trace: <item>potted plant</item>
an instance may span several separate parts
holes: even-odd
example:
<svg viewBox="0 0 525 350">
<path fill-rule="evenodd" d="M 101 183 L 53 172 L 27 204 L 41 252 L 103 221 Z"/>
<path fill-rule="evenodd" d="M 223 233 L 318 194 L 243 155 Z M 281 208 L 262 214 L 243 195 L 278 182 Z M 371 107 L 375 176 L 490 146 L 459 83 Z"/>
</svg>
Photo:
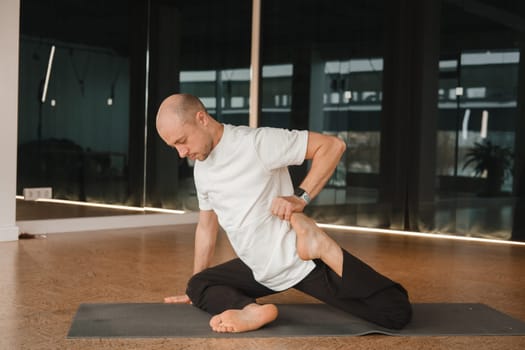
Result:
<svg viewBox="0 0 525 350">
<path fill-rule="evenodd" d="M 471 164 L 474 165 L 475 176 L 481 176 L 486 170 L 486 190 L 481 194 L 487 196 L 493 196 L 501 194 L 501 187 L 505 179 L 511 172 L 513 157 L 513 155 L 510 148 L 493 144 L 491 141 L 486 140 L 481 143 L 476 142 L 466 155 L 466 162 L 463 167 L 464 169 Z"/>
</svg>

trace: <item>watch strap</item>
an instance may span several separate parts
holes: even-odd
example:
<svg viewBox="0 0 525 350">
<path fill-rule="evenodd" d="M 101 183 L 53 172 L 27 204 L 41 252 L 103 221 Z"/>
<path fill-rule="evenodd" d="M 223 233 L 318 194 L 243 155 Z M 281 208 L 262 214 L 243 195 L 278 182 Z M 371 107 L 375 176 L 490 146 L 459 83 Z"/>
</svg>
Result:
<svg viewBox="0 0 525 350">
<path fill-rule="evenodd" d="M 307 192 L 303 189 L 299 187 L 297 187 L 294 192 L 294 195 L 302 199 L 306 204 L 307 205 L 311 202 L 311 198 Z"/>
</svg>

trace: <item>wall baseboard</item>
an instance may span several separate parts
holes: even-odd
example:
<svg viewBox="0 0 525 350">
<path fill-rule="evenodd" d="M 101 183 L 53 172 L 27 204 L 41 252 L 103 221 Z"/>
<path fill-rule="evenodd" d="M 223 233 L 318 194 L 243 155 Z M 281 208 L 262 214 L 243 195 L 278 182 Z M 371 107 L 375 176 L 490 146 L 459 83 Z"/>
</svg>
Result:
<svg viewBox="0 0 525 350">
<path fill-rule="evenodd" d="M 183 224 L 192 224 L 197 223 L 199 212 L 190 212 L 182 214 L 150 214 L 128 215 L 79 218 L 37 220 L 17 221 L 18 227 L 22 233 L 38 234 L 69 233 L 85 231 L 131 228 L 174 225 Z"/>
<path fill-rule="evenodd" d="M 14 241 L 18 240 L 19 231 L 19 227 L 15 226 L 6 226 L 4 227 L 0 227 L 0 242 L 10 241 Z"/>
</svg>

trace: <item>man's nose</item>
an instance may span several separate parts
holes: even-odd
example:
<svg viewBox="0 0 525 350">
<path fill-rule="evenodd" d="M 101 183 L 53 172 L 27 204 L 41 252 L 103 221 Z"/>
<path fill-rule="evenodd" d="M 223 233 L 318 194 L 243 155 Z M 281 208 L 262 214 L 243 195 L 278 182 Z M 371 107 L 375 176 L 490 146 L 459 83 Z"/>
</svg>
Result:
<svg viewBox="0 0 525 350">
<path fill-rule="evenodd" d="M 185 158 L 188 154 L 188 148 L 186 147 L 176 147 L 179 154 L 180 158 Z"/>
</svg>

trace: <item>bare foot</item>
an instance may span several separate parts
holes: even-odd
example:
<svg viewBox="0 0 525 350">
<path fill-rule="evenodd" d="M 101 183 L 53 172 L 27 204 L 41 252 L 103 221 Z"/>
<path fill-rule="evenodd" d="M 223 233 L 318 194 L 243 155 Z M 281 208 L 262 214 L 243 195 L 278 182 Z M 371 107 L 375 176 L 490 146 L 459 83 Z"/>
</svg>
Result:
<svg viewBox="0 0 525 350">
<path fill-rule="evenodd" d="M 296 246 L 299 257 L 304 260 L 320 259 L 326 264 L 335 272 L 340 276 L 342 276 L 342 271 L 343 255 L 340 246 L 321 229 L 316 224 L 312 219 L 301 213 L 294 213 L 291 217 L 290 222 L 297 235 L 297 239 Z"/>
<path fill-rule="evenodd" d="M 272 304 L 261 305 L 253 303 L 246 306 L 241 310 L 227 310 L 219 314 L 212 317 L 210 321 L 210 325 L 213 331 L 223 333 L 234 333 L 252 331 L 260 328 L 276 319 L 278 314 L 278 310 L 276 306 Z"/>
<path fill-rule="evenodd" d="M 303 214 L 298 213 L 294 213 L 291 218 L 291 224 L 297 234 L 297 251 L 300 258 L 304 260 L 312 260 L 321 258 L 321 253 L 326 243 L 328 237 L 327 237 L 326 233 L 319 228 L 314 221 Z"/>
</svg>

